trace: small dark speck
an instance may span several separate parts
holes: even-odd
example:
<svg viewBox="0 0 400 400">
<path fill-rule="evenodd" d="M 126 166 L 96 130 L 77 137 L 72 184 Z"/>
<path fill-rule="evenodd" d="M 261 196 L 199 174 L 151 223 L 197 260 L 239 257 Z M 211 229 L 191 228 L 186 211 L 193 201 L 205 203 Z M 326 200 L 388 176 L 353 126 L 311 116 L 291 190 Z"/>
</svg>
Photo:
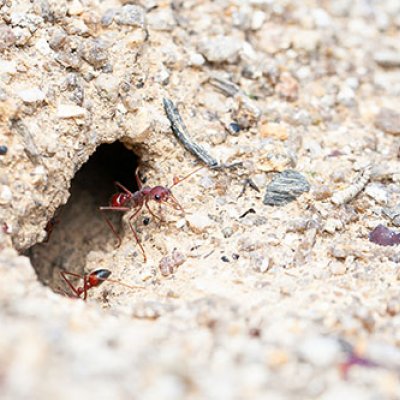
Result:
<svg viewBox="0 0 400 400">
<path fill-rule="evenodd" d="M 238 254 L 234 253 L 233 252 L 232 257 L 234 260 L 238 260 L 240 256 Z"/>
<path fill-rule="evenodd" d="M 4 155 L 6 154 L 8 150 L 7 146 L 3 145 L 0 145 L 0 155 Z"/>
<path fill-rule="evenodd" d="M 146 227 L 150 222 L 150 218 L 149 217 L 145 217 L 143 220 L 143 223 Z"/>
<path fill-rule="evenodd" d="M 251 328 L 249 331 L 249 335 L 252 337 L 259 338 L 261 335 L 261 330 L 258 328 Z"/>
<path fill-rule="evenodd" d="M 229 131 L 232 133 L 238 133 L 240 131 L 240 127 L 238 123 L 233 122 L 229 124 Z"/>
<path fill-rule="evenodd" d="M 221 259 L 223 262 L 229 262 L 229 260 L 226 256 L 222 256 Z"/>
</svg>

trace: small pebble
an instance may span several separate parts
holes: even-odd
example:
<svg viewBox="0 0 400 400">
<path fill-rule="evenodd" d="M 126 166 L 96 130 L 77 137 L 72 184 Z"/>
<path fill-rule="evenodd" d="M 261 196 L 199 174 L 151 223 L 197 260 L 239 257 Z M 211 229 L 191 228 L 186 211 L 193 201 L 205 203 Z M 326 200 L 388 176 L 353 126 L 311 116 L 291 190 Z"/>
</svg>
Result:
<svg viewBox="0 0 400 400">
<path fill-rule="evenodd" d="M 400 204 L 393 208 L 384 208 L 382 209 L 382 213 L 389 218 L 394 226 L 399 227 L 400 225 Z"/>
<path fill-rule="evenodd" d="M 85 61 L 91 65 L 96 68 L 100 68 L 105 65 L 108 61 L 108 56 L 107 47 L 104 41 L 99 38 L 94 39 L 89 39 L 85 41 L 82 47 L 81 52 L 82 57 Z"/>
<path fill-rule="evenodd" d="M 260 10 L 257 10 L 253 12 L 251 19 L 251 29 L 254 30 L 260 30 L 263 25 L 267 17 L 266 13 Z"/>
<path fill-rule="evenodd" d="M 297 100 L 299 92 L 299 86 L 297 81 L 292 75 L 287 72 L 283 72 L 280 77 L 279 83 L 276 87 L 276 92 L 279 96 L 288 101 L 292 102 Z"/>
<path fill-rule="evenodd" d="M 369 235 L 369 241 L 382 246 L 391 246 L 395 245 L 400 244 L 400 233 L 396 233 L 395 231 L 391 230 L 383 225 L 379 224 L 378 226 L 374 228 L 374 229 Z"/>
<path fill-rule="evenodd" d="M 375 122 L 375 126 L 379 129 L 387 133 L 395 135 L 400 135 L 400 113 L 391 109 L 386 108 L 382 108 L 376 117 Z"/>
<path fill-rule="evenodd" d="M 278 206 L 286 205 L 287 204 L 294 200 L 302 194 L 310 190 L 310 185 L 303 175 L 296 171 L 292 170 L 285 170 L 277 175 L 267 187 L 266 193 L 264 197 L 263 203 L 267 205 Z"/>
<path fill-rule="evenodd" d="M 174 249 L 171 256 L 166 256 L 161 259 L 159 263 L 159 267 L 160 271 L 163 276 L 168 276 L 174 273 L 175 269 L 181 265 L 186 261 L 186 257 L 182 253 L 175 249 Z"/>
<path fill-rule="evenodd" d="M 384 186 L 382 184 L 378 183 L 370 183 L 364 190 L 364 192 L 370 197 L 380 204 L 387 204 L 389 199 L 388 192 Z"/>
<path fill-rule="evenodd" d="M 160 271 L 163 276 L 168 276 L 172 274 L 173 274 L 175 264 L 173 258 L 170 256 L 166 256 L 162 258 L 159 263 L 159 267 Z"/>
<path fill-rule="evenodd" d="M 186 216 L 186 219 L 192 231 L 196 233 L 202 233 L 206 231 L 211 225 L 212 227 L 213 222 L 208 216 L 206 213 L 199 212 Z"/>
<path fill-rule="evenodd" d="M 323 227 L 323 231 L 328 233 L 333 234 L 338 230 L 342 229 L 343 228 L 343 224 L 339 219 L 333 218 L 328 218 L 325 223 Z"/>
<path fill-rule="evenodd" d="M 61 119 L 76 118 L 84 117 L 86 113 L 86 109 L 82 107 L 75 105 L 60 104 L 57 109 L 57 117 Z"/>
<path fill-rule="evenodd" d="M 233 229 L 230 227 L 226 227 L 222 229 L 222 233 L 224 237 L 224 238 L 228 238 L 232 236 L 233 234 Z"/>
<path fill-rule="evenodd" d="M 238 136 L 238 135 L 240 131 L 241 130 L 240 125 L 235 122 L 233 122 L 228 125 L 228 129 L 229 133 L 233 136 Z"/>
<path fill-rule="evenodd" d="M 330 270 L 333 276 L 334 275 L 344 275 L 346 272 L 346 266 L 344 262 L 335 261 L 330 263 Z"/>
<path fill-rule="evenodd" d="M 216 145 L 224 143 L 227 137 L 227 134 L 225 130 L 219 130 L 215 131 L 213 130 L 209 130 L 211 131 L 207 131 L 206 134 L 209 138 L 209 140 L 212 144 Z"/>
<path fill-rule="evenodd" d="M 4 24 L 0 25 L 0 51 L 7 49 L 16 43 L 17 39 L 16 36 L 13 31 L 10 27 Z"/>
<path fill-rule="evenodd" d="M 205 59 L 202 54 L 198 53 L 194 53 L 190 55 L 189 61 L 189 65 L 199 67 L 205 64 Z"/>
<path fill-rule="evenodd" d="M 17 65 L 14 61 L 0 60 L 0 72 L 1 76 L 3 74 L 15 75 L 17 72 Z"/>
<path fill-rule="evenodd" d="M 205 38 L 200 45 L 199 48 L 200 53 L 211 63 L 235 63 L 239 55 L 242 45 L 238 39 L 230 36 L 219 36 L 214 38 Z"/>
<path fill-rule="evenodd" d="M 355 93 L 353 89 L 349 87 L 345 86 L 343 87 L 342 87 L 337 95 L 337 101 L 338 103 L 343 105 L 346 107 L 350 107 L 354 106 L 356 102 L 355 99 Z"/>
<path fill-rule="evenodd" d="M 116 15 L 116 10 L 114 9 L 109 9 L 108 8 L 101 18 L 101 25 L 104 27 L 111 25 L 114 19 L 115 13 Z"/>
<path fill-rule="evenodd" d="M 286 128 L 283 124 L 277 123 L 268 123 L 268 122 L 260 125 L 259 130 L 260 136 L 263 138 L 275 138 L 283 141 L 288 139 L 288 133 Z"/>
<path fill-rule="evenodd" d="M 17 93 L 20 98 L 26 103 L 34 103 L 39 101 L 43 101 L 45 99 L 45 95 L 40 89 L 36 88 L 32 88 L 28 89 L 22 90 Z"/>
<path fill-rule="evenodd" d="M 374 54 L 374 61 L 379 65 L 385 68 L 395 68 L 400 67 L 400 53 L 399 51 L 387 50 L 383 50 Z"/>
<path fill-rule="evenodd" d="M 313 191 L 314 198 L 318 201 L 329 199 L 332 195 L 332 191 L 330 187 L 327 185 L 323 185 L 314 188 Z"/>
<path fill-rule="evenodd" d="M 2 205 L 8 204 L 12 201 L 13 197 L 12 191 L 11 190 L 9 186 L 4 185 L 1 187 L 0 194 L 0 204 L 4 204 Z"/>
<path fill-rule="evenodd" d="M 143 225 L 147 226 L 147 224 L 148 226 L 150 222 L 150 218 L 149 217 L 145 217 L 143 220 Z"/>
<path fill-rule="evenodd" d="M 336 340 L 332 338 L 320 336 L 318 337 L 312 337 L 305 340 L 299 344 L 299 350 L 300 356 L 308 362 L 318 367 L 327 367 L 332 365 L 340 358 L 341 352 L 341 348 L 340 343 Z"/>
<path fill-rule="evenodd" d="M 61 28 L 57 27 L 52 30 L 48 31 L 50 32 L 49 44 L 50 48 L 56 51 L 62 48 L 66 42 L 66 40 L 68 36 L 66 32 Z"/>
<path fill-rule="evenodd" d="M 100 74 L 95 81 L 95 85 L 100 95 L 106 98 L 112 102 L 116 102 L 119 94 L 119 79 L 110 74 Z"/>
<path fill-rule="evenodd" d="M 122 7 L 115 15 L 114 19 L 117 24 L 145 28 L 145 13 L 143 8 L 139 6 L 129 4 Z"/>
<path fill-rule="evenodd" d="M 7 146 L 3 145 L 0 145 L 0 155 L 6 155 L 8 151 L 8 150 Z"/>
</svg>

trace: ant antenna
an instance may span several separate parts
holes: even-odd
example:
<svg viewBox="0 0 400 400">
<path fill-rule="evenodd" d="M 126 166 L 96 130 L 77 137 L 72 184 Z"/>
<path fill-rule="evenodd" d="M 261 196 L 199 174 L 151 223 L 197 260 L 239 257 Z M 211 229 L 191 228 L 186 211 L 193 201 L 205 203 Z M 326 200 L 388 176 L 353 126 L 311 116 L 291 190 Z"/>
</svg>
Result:
<svg viewBox="0 0 400 400">
<path fill-rule="evenodd" d="M 169 187 L 171 188 L 177 185 L 183 181 L 187 179 L 194 174 L 200 170 L 206 168 L 205 166 L 201 166 L 190 173 L 184 177 L 183 178 L 175 177 L 173 179 L 173 184 Z"/>
</svg>

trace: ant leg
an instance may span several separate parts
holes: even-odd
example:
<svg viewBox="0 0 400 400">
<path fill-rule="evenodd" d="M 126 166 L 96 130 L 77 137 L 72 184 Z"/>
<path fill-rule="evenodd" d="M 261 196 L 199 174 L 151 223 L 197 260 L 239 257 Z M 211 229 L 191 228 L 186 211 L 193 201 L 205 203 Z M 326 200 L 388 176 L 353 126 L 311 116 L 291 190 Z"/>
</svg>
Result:
<svg viewBox="0 0 400 400">
<path fill-rule="evenodd" d="M 142 189 L 143 185 L 143 184 L 140 178 L 139 173 L 139 168 L 136 168 L 135 173 L 135 177 L 136 181 L 139 191 Z"/>
<path fill-rule="evenodd" d="M 171 192 L 170 197 L 171 203 L 168 205 L 170 205 L 177 210 L 182 211 L 184 214 L 185 212 L 185 210 L 184 209 L 172 193 Z"/>
<path fill-rule="evenodd" d="M 151 215 L 155 218 L 161 222 L 165 221 L 164 220 L 153 212 L 150 207 L 147 200 L 146 202 L 145 200 L 145 205 Z"/>
<path fill-rule="evenodd" d="M 132 232 L 134 236 L 136 241 L 140 248 L 142 252 L 145 264 L 147 262 L 147 258 L 143 247 L 135 230 L 132 224 L 132 223 L 137 217 L 140 211 L 142 210 L 143 204 L 141 204 L 133 215 L 129 218 L 129 224 Z"/>
<path fill-rule="evenodd" d="M 120 183 L 116 181 L 115 183 L 114 181 L 115 186 L 123 191 L 127 194 L 133 195 L 132 194 L 132 192 Z"/>
<path fill-rule="evenodd" d="M 125 212 L 130 210 L 130 208 L 126 207 L 114 207 L 108 206 L 110 207 L 99 207 L 99 209 L 103 218 L 114 234 L 117 238 L 118 242 L 117 247 L 120 247 L 121 243 L 122 242 L 120 237 L 110 220 L 104 213 L 104 211 L 120 211 Z"/>
<path fill-rule="evenodd" d="M 87 276 L 85 273 L 84 277 L 83 292 L 84 297 L 83 295 L 83 300 L 86 301 L 87 299 L 87 294 L 89 286 L 88 274 Z"/>
<path fill-rule="evenodd" d="M 82 276 L 78 274 L 68 272 L 64 271 L 60 271 L 60 274 L 70 289 L 73 291 L 77 298 L 80 298 L 80 294 L 78 291 L 67 277 L 67 275 L 69 275 L 77 277 L 82 278 Z M 69 296 L 72 297 L 74 296 Z"/>
</svg>

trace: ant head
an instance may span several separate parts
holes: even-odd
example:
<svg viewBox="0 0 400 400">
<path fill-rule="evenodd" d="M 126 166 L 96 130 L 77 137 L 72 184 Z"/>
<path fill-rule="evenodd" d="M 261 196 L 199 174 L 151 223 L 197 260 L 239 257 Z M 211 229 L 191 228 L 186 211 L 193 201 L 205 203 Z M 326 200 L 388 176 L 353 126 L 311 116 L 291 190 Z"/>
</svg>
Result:
<svg viewBox="0 0 400 400">
<path fill-rule="evenodd" d="M 155 201 L 159 203 L 163 203 L 168 205 L 172 207 L 177 210 L 183 211 L 182 207 L 178 202 L 172 193 L 170 189 L 162 186 L 155 186 L 150 192 L 150 198 Z"/>
<path fill-rule="evenodd" d="M 150 195 L 151 199 L 159 203 L 167 202 L 171 195 L 172 195 L 171 190 L 167 188 L 162 186 L 155 186 L 151 191 Z"/>
</svg>

